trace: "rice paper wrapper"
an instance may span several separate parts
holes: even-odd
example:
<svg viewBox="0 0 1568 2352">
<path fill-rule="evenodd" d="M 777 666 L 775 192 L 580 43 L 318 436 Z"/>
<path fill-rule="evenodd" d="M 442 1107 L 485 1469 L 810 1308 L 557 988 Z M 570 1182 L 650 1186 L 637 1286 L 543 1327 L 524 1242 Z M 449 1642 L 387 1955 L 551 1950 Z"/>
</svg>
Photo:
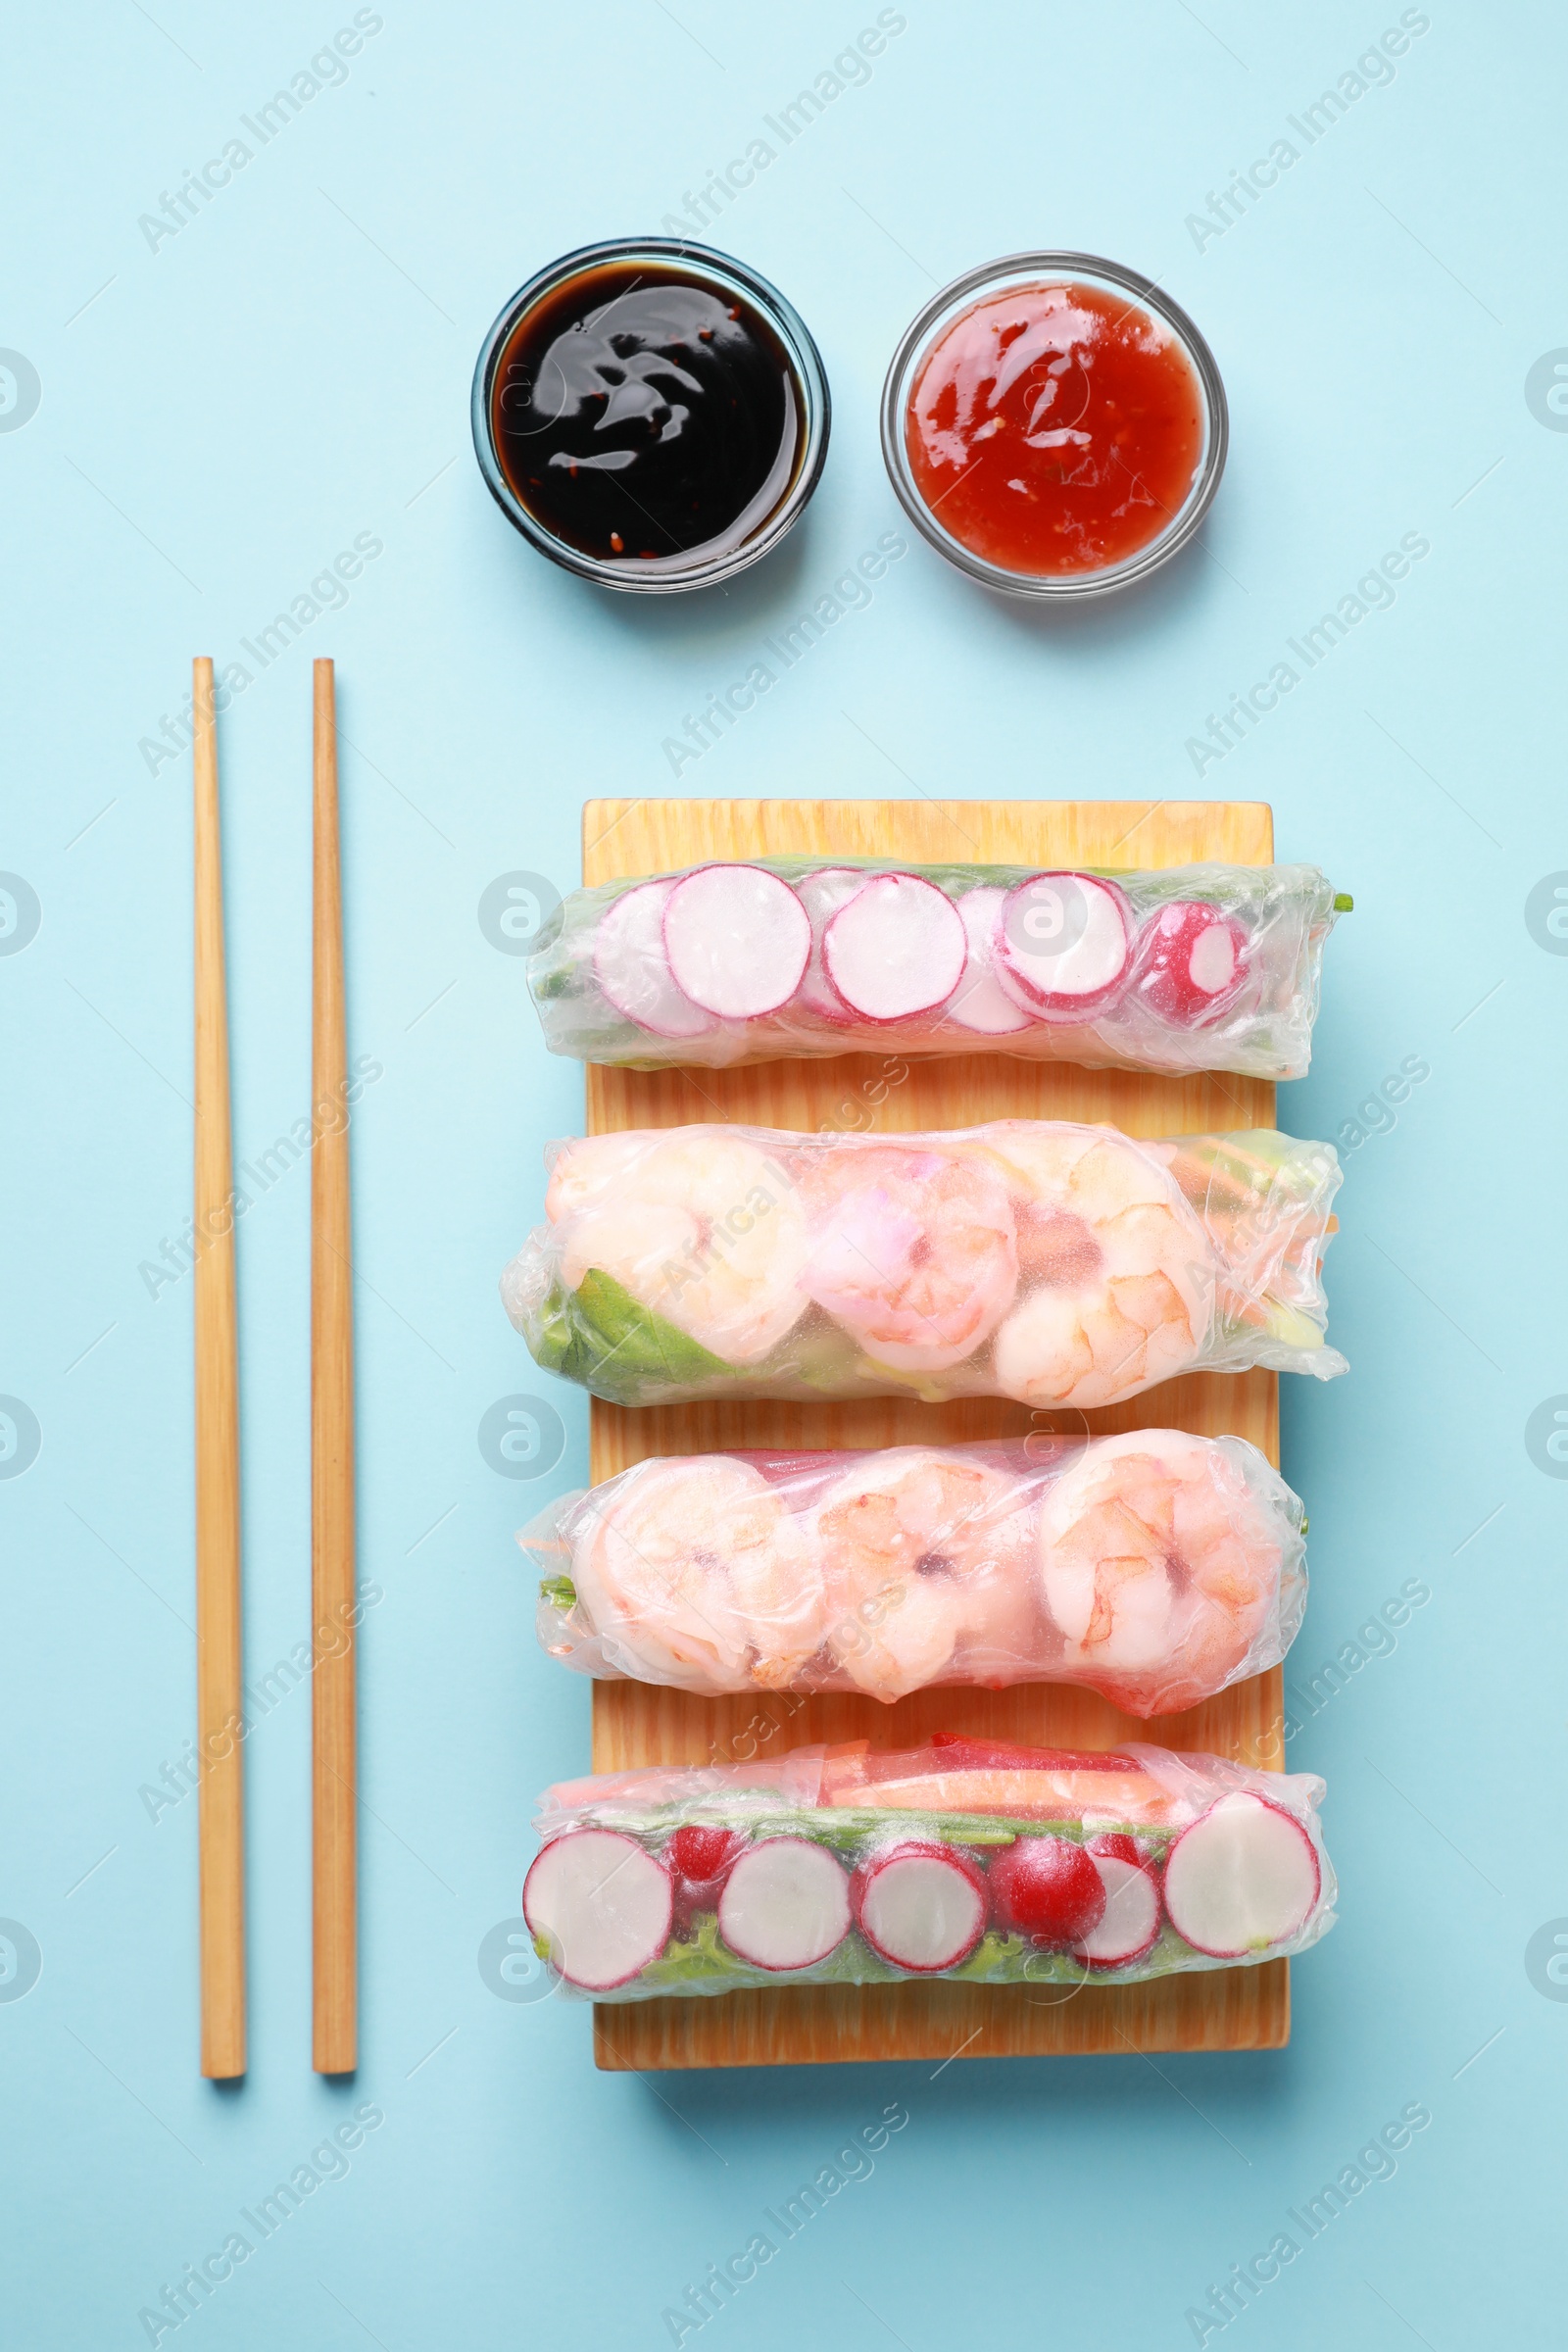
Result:
<svg viewBox="0 0 1568 2352">
<path fill-rule="evenodd" d="M 1301 1953 L 1332 1928 L 1337 1887 L 1318 1823 L 1323 1782 L 1135 1742 L 1109 1754 L 1039 1750 L 942 1735 L 922 1749 L 886 1753 L 862 1743 L 799 1749 L 768 1763 L 651 1768 L 562 1784 L 545 1792 L 534 1817 L 541 1845 L 523 1891 L 524 1912 L 538 1952 L 569 1995 L 618 2001 L 804 1984 L 879 1984 L 930 1977 L 983 1984 L 1054 1985 L 1063 1997 L 1099 1986 Z"/>
<path fill-rule="evenodd" d="M 1140 1719 L 1186 1709 L 1281 1661 L 1298 1630 L 1306 1598 L 1302 1504 L 1260 1453 L 1245 1441 L 1155 1429 L 1086 1441 L 1049 1438 L 877 1451 L 758 1452 L 647 1459 L 597 1488 L 556 1499 L 518 1539 L 540 1578 L 537 1636 L 548 1655 L 600 1680 L 629 1679 L 710 1696 L 748 1692 L 859 1692 L 889 1703 L 931 1685 L 1005 1686 L 1045 1681 L 1089 1688 Z"/>
<path fill-rule="evenodd" d="M 1112 1127 L 1014 1120 L 929 1135 L 812 1135 L 724 1125 L 625 1132 L 551 1145 L 546 1215 L 502 1277 L 503 1301 L 538 1363 L 620 1404 L 760 1396 L 813 1401 L 904 1393 L 931 1401 L 989 1395 L 1051 1410 L 1106 1406 L 1187 1371 L 1265 1367 L 1330 1377 L 1348 1368 L 1329 1344 L 1321 1268 L 1342 1172 L 1333 1147 L 1265 1131 L 1155 1141 L 1131 1139 Z"/>
<path fill-rule="evenodd" d="M 559 906 L 529 960 L 528 982 L 550 1051 L 584 1060 L 648 1068 L 887 1051 L 919 1056 L 996 1051 L 1024 1058 L 1176 1074 L 1210 1069 L 1280 1080 L 1305 1074 L 1319 999 L 1323 943 L 1348 902 L 1312 865 L 1236 866 L 1214 863 L 1147 870 L 1049 872 L 1009 865 L 899 866 L 885 861 L 794 857 L 704 867 L 579 888 Z"/>
</svg>

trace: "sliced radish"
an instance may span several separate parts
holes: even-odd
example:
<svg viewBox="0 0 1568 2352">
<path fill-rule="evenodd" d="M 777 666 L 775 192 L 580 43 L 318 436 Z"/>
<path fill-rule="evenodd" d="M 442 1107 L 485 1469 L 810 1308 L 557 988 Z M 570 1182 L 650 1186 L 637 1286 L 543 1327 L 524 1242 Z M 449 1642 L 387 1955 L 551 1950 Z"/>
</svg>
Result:
<svg viewBox="0 0 1568 2352">
<path fill-rule="evenodd" d="M 966 1029 L 981 1034 L 1010 1034 L 1030 1026 L 1030 1014 L 1005 993 L 996 975 L 996 934 L 1006 892 L 999 886 L 983 885 L 967 891 L 956 903 L 966 935 L 967 958 L 959 986 L 946 1009 L 946 1017 Z"/>
<path fill-rule="evenodd" d="M 889 1962 L 911 1972 L 932 1973 L 957 1966 L 979 1943 L 986 1918 L 985 1883 L 977 1866 L 952 1848 L 931 1842 L 908 1841 L 870 1857 L 858 1868 L 851 1886 L 851 1903 L 857 1925 L 872 1949 Z"/>
<path fill-rule="evenodd" d="M 606 1991 L 628 1982 L 664 1951 L 672 1922 L 672 1887 L 667 1870 L 633 1839 L 620 1834 L 592 1828 L 566 1831 L 546 1844 L 532 1863 L 523 1887 L 522 1908 L 530 1933 L 547 1940 L 553 1964 L 564 1979 L 589 1991 Z"/>
<path fill-rule="evenodd" d="M 1167 1019 L 1195 1026 L 1221 1009 L 1239 983 L 1249 943 L 1248 934 L 1240 924 L 1209 904 L 1173 901 L 1149 921 L 1139 939 L 1134 991 L 1139 1000 Z"/>
<path fill-rule="evenodd" d="M 1102 1833 L 1086 1839 L 1086 1848 L 1095 1858 L 1115 1857 L 1133 1865 L 1140 1865 L 1143 1860 L 1136 1838 L 1126 1833 Z"/>
<path fill-rule="evenodd" d="M 1125 894 L 1114 884 L 1084 872 L 1062 871 L 1038 874 L 1007 892 L 997 928 L 997 970 L 1003 989 L 1024 1007 L 1042 1017 L 1060 1020 L 1090 1018 L 1107 1004 L 1122 984 L 1131 963 L 1132 915 Z"/>
<path fill-rule="evenodd" d="M 867 878 L 863 870 L 826 867 L 804 877 L 796 887 L 812 925 L 812 949 L 796 1000 L 818 1018 L 845 1025 L 856 1017 L 828 980 L 822 961 L 822 934 L 830 917 L 861 889 Z"/>
<path fill-rule="evenodd" d="M 723 1876 L 748 1842 L 741 1834 L 716 1825 L 687 1824 L 677 1829 L 669 1838 L 663 1857 L 667 1866 L 694 1884 L 708 1884 Z"/>
<path fill-rule="evenodd" d="M 597 925 L 594 941 L 594 972 L 599 988 L 614 1009 L 643 1029 L 669 1038 L 699 1035 L 712 1026 L 711 1017 L 681 993 L 670 973 L 663 945 L 662 926 L 666 902 L 674 885 L 670 881 L 657 880 L 638 885 L 613 901 Z"/>
<path fill-rule="evenodd" d="M 1100 1925 L 1106 1907 L 1105 1887 L 1096 1862 L 1079 1842 L 1056 1835 L 1019 1838 L 993 1860 L 989 1873 L 991 1907 L 1000 1925 L 1050 1947 L 1081 1946 Z"/>
<path fill-rule="evenodd" d="M 749 1842 L 743 1835 L 717 1826 L 687 1824 L 676 1830 L 667 1841 L 662 1858 L 674 1877 L 674 1932 L 679 1936 L 688 1935 L 699 1916 L 716 1911 L 729 1869 Z"/>
<path fill-rule="evenodd" d="M 663 943 L 669 970 L 686 997 L 711 1014 L 734 1020 L 758 1018 L 777 1009 L 794 995 L 805 972 L 811 946 L 811 924 L 805 907 L 790 885 L 764 868 L 744 864 L 713 864 L 695 870 L 673 883 L 663 910 Z"/>
<path fill-rule="evenodd" d="M 1236 1791 L 1220 1799 L 1177 1838 L 1167 1857 L 1164 1878 L 1165 1905 L 1174 1928 L 1193 1948 L 1214 1958 L 1232 1959 L 1266 1950 L 1295 1936 L 1310 1916 L 1319 1896 L 1320 1873 L 1316 1851 L 1303 1826 L 1281 1806 L 1248 1791 Z"/>
<path fill-rule="evenodd" d="M 849 1881 L 843 1867 L 826 1847 L 806 1839 L 779 1836 L 755 1843 L 731 1867 L 718 1902 L 718 1929 L 725 1943 L 739 1957 L 768 1971 L 789 1972 L 808 1968 L 826 1958 L 841 1943 L 851 1925 Z"/>
<path fill-rule="evenodd" d="M 952 995 L 963 974 L 968 950 L 964 926 L 956 906 L 935 885 L 914 875 L 898 873 L 873 876 L 829 919 L 822 936 L 823 963 L 828 980 L 850 1009 L 866 1020 L 893 1021 L 935 1009 Z"/>
<path fill-rule="evenodd" d="M 1128 1966 L 1143 1958 L 1158 1937 L 1160 1919 L 1160 1895 L 1154 1874 L 1136 1858 L 1137 1849 L 1132 1839 L 1119 1836 L 1094 1838 L 1087 1847 L 1105 1888 L 1105 1909 L 1100 1924 L 1076 1946 L 1079 1955 L 1093 1967 L 1105 1969 Z M 1132 1847 L 1131 1857 L 1121 1849 Z"/>
</svg>

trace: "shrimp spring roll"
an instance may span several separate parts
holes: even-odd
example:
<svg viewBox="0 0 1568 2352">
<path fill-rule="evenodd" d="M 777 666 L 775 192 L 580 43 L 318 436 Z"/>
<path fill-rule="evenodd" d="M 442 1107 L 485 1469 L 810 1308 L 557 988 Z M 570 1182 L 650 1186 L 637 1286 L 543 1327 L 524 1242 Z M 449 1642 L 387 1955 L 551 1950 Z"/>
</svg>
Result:
<svg viewBox="0 0 1568 2352">
<path fill-rule="evenodd" d="M 865 1984 L 933 1977 L 990 1985 L 1116 1984 L 1299 1953 L 1334 1925 L 1335 1879 L 1318 1829 L 1319 1778 L 1258 1772 L 1221 1759 L 1137 1744 L 1109 1754 L 1042 1750 L 940 1735 L 923 1748 L 887 1754 L 866 1746 L 801 1748 L 770 1764 L 653 1768 L 572 1782 L 548 1790 L 534 1816 L 542 1845 L 523 1886 L 523 1912 L 537 1950 L 569 1991 L 619 2001 L 794 1984 Z"/>
<path fill-rule="evenodd" d="M 563 902 L 529 961 L 529 982 L 550 1050 L 585 1060 L 649 1067 L 838 1054 L 858 1049 L 929 1055 L 999 1050 L 1024 1058 L 1174 1073 L 1212 1069 L 1279 1079 L 1305 1073 L 1318 1001 L 1322 946 L 1338 914 L 1350 906 L 1313 866 L 1200 866 L 1115 873 L 978 865 L 916 867 L 795 857 L 703 867 L 581 889 Z"/>
<path fill-rule="evenodd" d="M 1147 1142 L 1102 1126 L 1004 1120 L 936 1135 L 814 1136 L 716 1125 L 612 1134 L 551 1146 L 546 1218 L 502 1277 L 503 1301 L 538 1363 L 622 1404 L 747 1396 L 819 1399 L 905 1393 L 934 1401 L 983 1394 L 1047 1408 L 1106 1406 L 1183 1372 L 1262 1366 L 1331 1377 L 1347 1365 L 1327 1344 L 1320 1269 L 1341 1171 L 1333 1147 L 1264 1132 Z"/>
<path fill-rule="evenodd" d="M 1298 1629 L 1306 1595 L 1300 1501 L 1246 1441 L 1155 1429 L 1085 1441 L 1054 1439 L 847 1452 L 719 1454 L 645 1460 L 595 1490 L 557 1500 L 518 1541 L 542 1573 L 537 1624 L 541 1646 L 578 1671 L 715 1695 L 753 1690 L 861 1691 L 889 1703 L 929 1685 L 1050 1682 L 1086 1686 L 1140 1719 L 1187 1708 L 1280 1661 Z"/>
</svg>

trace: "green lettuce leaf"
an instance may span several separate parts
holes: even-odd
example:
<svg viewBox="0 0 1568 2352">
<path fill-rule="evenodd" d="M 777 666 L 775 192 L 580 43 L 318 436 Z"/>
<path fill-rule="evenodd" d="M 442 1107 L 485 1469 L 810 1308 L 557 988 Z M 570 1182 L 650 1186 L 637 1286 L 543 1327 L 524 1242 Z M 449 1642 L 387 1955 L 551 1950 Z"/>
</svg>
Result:
<svg viewBox="0 0 1568 2352">
<path fill-rule="evenodd" d="M 558 1287 L 552 1289 L 537 1316 L 531 1323 L 527 1333 L 530 1351 L 541 1368 L 559 1373 L 567 1379 L 581 1379 L 575 1364 L 575 1331 L 568 1308 L 568 1296 Z"/>
<path fill-rule="evenodd" d="M 699 1388 L 738 1378 L 736 1370 L 640 1302 L 608 1273 L 592 1267 L 574 1293 L 553 1290 L 540 1314 L 532 1348 L 536 1361 L 611 1400 L 629 1404 L 647 1401 L 651 1391 Z"/>
</svg>

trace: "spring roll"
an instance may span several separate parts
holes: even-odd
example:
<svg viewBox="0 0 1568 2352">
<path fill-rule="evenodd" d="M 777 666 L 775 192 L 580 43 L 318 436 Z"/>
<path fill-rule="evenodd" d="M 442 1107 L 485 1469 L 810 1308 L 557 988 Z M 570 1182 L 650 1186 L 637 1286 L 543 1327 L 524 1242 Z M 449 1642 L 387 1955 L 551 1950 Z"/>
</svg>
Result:
<svg viewBox="0 0 1568 2352">
<path fill-rule="evenodd" d="M 988 1985 L 1119 1984 L 1297 1954 L 1333 1926 L 1336 1884 L 1317 1824 L 1323 1782 L 1136 1743 L 1113 1753 L 1052 1752 L 941 1735 L 912 1752 L 872 1752 L 866 1744 L 797 1749 L 775 1763 L 650 1769 L 578 1781 L 549 1789 L 535 1814 L 541 1846 L 523 1886 L 523 1913 L 537 1951 L 569 1993 L 619 2001 L 797 1984 L 865 1984 L 936 1978 Z"/>
<path fill-rule="evenodd" d="M 758 1452 L 647 1459 L 593 1490 L 554 1500 L 519 1540 L 541 1576 L 536 1631 L 543 1649 L 581 1673 L 674 1687 L 706 1697 L 750 1691 L 860 1692 L 890 1703 L 929 1686 L 1052 1682 L 1089 1688 L 1139 1719 L 1185 1709 L 1280 1661 L 1298 1629 L 1306 1595 L 1302 1505 L 1262 1455 L 1246 1441 L 1155 1429 L 1083 1441 L 1044 1438 L 866 1452 Z"/>
<path fill-rule="evenodd" d="M 1348 901 L 1315 867 L 1200 865 L 1142 871 L 1045 871 L 1002 865 L 910 866 L 795 857 L 701 867 L 578 889 L 553 914 L 529 963 L 529 984 L 550 1050 L 581 1059 L 650 1068 L 887 1050 L 922 1055 L 1001 1051 L 1023 1058 L 1178 1074 L 1210 1068 L 1276 1080 L 1305 1074 L 1319 995 L 1322 945 Z"/>
<path fill-rule="evenodd" d="M 619 1404 L 760 1396 L 813 1400 L 905 1393 L 934 1401 L 978 1394 L 1049 1409 L 1107 1406 L 1184 1372 L 1263 1366 L 1329 1377 L 1348 1368 L 1325 1339 L 1327 1311 L 1320 1276 L 1341 1171 L 1333 1147 L 1267 1132 L 1137 1141 L 1110 1127 L 1015 1120 L 936 1134 L 814 1136 L 723 1125 L 616 1133 L 551 1146 L 546 1216 L 503 1276 L 503 1300 L 538 1363 Z"/>
</svg>

